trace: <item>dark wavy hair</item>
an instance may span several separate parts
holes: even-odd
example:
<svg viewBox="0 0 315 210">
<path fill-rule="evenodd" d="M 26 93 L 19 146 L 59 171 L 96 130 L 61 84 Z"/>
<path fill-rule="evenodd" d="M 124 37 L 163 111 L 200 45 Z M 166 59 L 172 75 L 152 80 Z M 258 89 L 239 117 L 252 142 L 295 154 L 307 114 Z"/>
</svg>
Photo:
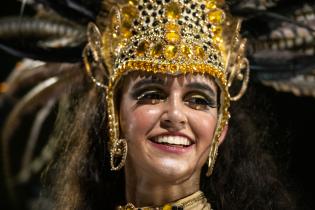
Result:
<svg viewBox="0 0 315 210">
<path fill-rule="evenodd" d="M 46 187 L 50 193 L 42 197 L 48 196 L 52 199 L 53 209 L 72 210 L 85 210 L 114 209 L 117 205 L 125 203 L 124 170 L 116 172 L 110 171 L 107 143 L 108 137 L 108 128 L 106 116 L 105 94 L 103 90 L 96 88 L 84 77 L 80 87 L 70 87 L 60 102 L 53 138 L 57 138 L 58 148 L 56 156 L 44 176 Z M 257 100 L 254 90 L 249 90 L 245 97 L 238 102 L 232 104 L 228 135 L 219 149 L 219 154 L 212 177 L 205 177 L 206 167 L 202 170 L 201 189 L 205 194 L 213 209 L 218 210 L 267 210 L 294 209 L 294 202 L 279 179 L 276 165 L 266 149 L 268 126 L 266 126 L 268 122 L 262 114 L 258 112 L 254 105 Z"/>
</svg>

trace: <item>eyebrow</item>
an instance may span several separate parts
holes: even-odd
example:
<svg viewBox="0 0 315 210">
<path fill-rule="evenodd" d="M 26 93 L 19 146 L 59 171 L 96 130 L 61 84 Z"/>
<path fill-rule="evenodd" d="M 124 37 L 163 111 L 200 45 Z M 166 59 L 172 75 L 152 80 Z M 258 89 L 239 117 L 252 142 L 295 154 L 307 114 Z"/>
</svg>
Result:
<svg viewBox="0 0 315 210">
<path fill-rule="evenodd" d="M 208 84 L 197 82 L 193 82 L 186 85 L 186 87 L 193 89 L 197 89 L 206 91 L 208 92 L 210 96 L 215 98 L 216 97 L 216 93 L 215 92 Z"/>
<path fill-rule="evenodd" d="M 155 77 L 151 77 L 153 78 L 146 78 L 141 80 L 134 84 L 133 89 L 137 89 L 145 85 L 150 84 L 165 85 L 166 81 L 164 79 Z"/>
</svg>

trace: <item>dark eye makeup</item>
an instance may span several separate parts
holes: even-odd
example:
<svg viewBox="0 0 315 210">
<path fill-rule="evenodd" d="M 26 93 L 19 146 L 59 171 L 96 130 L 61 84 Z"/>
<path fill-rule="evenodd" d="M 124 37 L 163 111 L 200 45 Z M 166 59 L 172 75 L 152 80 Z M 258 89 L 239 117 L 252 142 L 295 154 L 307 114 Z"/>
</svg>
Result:
<svg viewBox="0 0 315 210">
<path fill-rule="evenodd" d="M 206 110 L 210 108 L 216 108 L 217 106 L 216 100 L 209 96 L 208 97 L 205 93 L 194 91 L 186 94 L 183 100 L 186 105 L 194 109 L 199 110 Z"/>
<path fill-rule="evenodd" d="M 134 84 L 134 85 L 131 92 L 131 96 L 135 101 L 136 99 L 138 104 L 156 104 L 166 99 L 167 95 L 163 89 L 164 84 L 165 86 L 165 78 L 155 77 L 151 77 L 145 78 L 141 80 Z"/>
<path fill-rule="evenodd" d="M 193 109 L 198 110 L 203 110 L 205 111 L 211 109 L 209 108 L 214 108 L 218 107 L 215 93 L 213 89 L 206 84 L 200 83 L 191 83 L 186 86 L 187 90 L 183 96 L 182 100 L 183 100 L 184 104 Z M 145 104 L 157 104 L 166 101 L 170 94 L 165 89 L 164 85 L 153 83 L 155 82 L 150 83 L 145 81 L 140 81 L 141 85 L 137 84 L 133 87 L 133 89 L 131 93 L 131 97 L 136 100 L 138 105 Z"/>
<path fill-rule="evenodd" d="M 167 96 L 165 92 L 160 88 L 156 87 L 146 87 L 144 88 L 136 89 L 132 94 L 133 99 L 136 100 L 138 104 L 156 104 L 162 101 L 166 100 Z"/>
</svg>

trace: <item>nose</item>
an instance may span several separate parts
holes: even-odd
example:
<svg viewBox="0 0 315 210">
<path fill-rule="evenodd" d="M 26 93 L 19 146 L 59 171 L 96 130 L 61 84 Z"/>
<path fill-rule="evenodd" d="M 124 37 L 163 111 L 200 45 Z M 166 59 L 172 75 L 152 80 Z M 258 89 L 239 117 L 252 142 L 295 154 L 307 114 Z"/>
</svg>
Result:
<svg viewBox="0 0 315 210">
<path fill-rule="evenodd" d="M 162 116 L 161 117 L 161 127 L 168 130 L 173 131 L 177 131 L 185 128 L 187 123 L 187 117 L 185 111 L 185 107 L 180 97 L 178 96 L 173 96 L 168 98 L 168 100 L 164 103 L 165 109 Z"/>
</svg>

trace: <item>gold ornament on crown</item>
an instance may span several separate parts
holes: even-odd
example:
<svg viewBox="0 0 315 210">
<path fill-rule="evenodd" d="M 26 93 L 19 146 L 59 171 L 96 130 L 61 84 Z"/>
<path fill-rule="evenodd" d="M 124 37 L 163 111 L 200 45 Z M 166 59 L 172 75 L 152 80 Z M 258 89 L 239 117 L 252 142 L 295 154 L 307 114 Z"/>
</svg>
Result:
<svg viewBox="0 0 315 210">
<path fill-rule="evenodd" d="M 211 174 L 216 157 L 219 137 L 229 118 L 229 112 L 230 100 L 237 99 L 244 93 L 248 79 L 248 63 L 244 55 L 245 44 L 246 40 L 241 39 L 239 35 L 241 21 L 228 15 L 228 10 L 223 0 L 121 0 L 116 2 L 112 1 L 103 1 L 105 11 L 101 11 L 96 23 L 88 24 L 88 42 L 83 53 L 83 57 L 87 73 L 96 85 L 102 87 L 106 90 L 106 96 L 109 126 L 109 145 L 112 157 L 126 157 L 120 152 L 125 150 L 127 144 L 116 144 L 120 142 L 118 114 L 115 105 L 115 99 L 116 87 L 122 77 L 130 72 L 135 71 L 173 75 L 188 74 L 205 74 L 213 76 L 220 89 L 220 105 L 217 129 L 210 149 L 209 160 L 209 170 L 207 174 Z M 230 98 L 229 89 L 236 77 L 244 82 L 239 95 Z M 119 163 L 119 167 L 112 166 L 113 171 L 123 166 Z M 117 148 L 120 145 L 124 148 Z"/>
</svg>

